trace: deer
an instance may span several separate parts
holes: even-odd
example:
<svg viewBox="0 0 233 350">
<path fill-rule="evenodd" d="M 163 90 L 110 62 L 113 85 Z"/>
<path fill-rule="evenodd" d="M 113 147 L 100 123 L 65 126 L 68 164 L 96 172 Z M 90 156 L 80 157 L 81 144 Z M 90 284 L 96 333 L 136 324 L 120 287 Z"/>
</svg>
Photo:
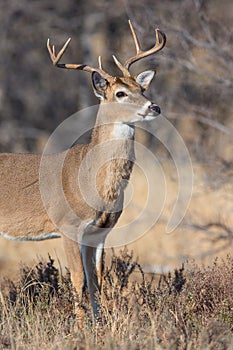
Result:
<svg viewBox="0 0 233 350">
<path fill-rule="evenodd" d="M 37 241 L 56 238 L 62 238 L 72 282 L 78 299 L 81 304 L 86 286 L 88 291 L 94 321 L 98 318 L 101 308 L 100 295 L 102 282 L 104 246 L 106 237 L 116 224 L 123 210 L 124 192 L 131 175 L 135 159 L 134 143 L 135 135 L 135 123 L 153 121 L 161 112 L 160 107 L 145 96 L 144 91 L 148 89 L 156 72 L 151 70 L 143 71 L 135 77 L 131 75 L 130 68 L 133 63 L 158 52 L 165 46 L 167 36 L 161 31 L 155 28 L 155 44 L 149 50 L 143 51 L 140 46 L 139 39 L 130 20 L 129 24 L 137 53 L 122 64 L 113 54 L 113 59 L 121 74 L 120 76 L 113 76 L 104 71 L 100 57 L 97 68 L 84 64 L 60 63 L 61 59 L 71 41 L 70 37 L 56 55 L 55 47 L 48 38 L 47 47 L 50 58 L 55 67 L 66 69 L 81 70 L 91 73 L 92 86 L 94 93 L 100 101 L 94 127 L 92 131 L 90 142 L 86 144 L 76 144 L 68 149 L 59 153 L 43 156 L 44 165 L 42 175 L 39 174 L 43 155 L 36 154 L 1 153 L 0 158 L 0 227 L 1 235 L 8 239 L 19 241 Z M 74 221 L 56 197 L 60 185 L 66 202 L 78 219 Z M 56 166 L 62 159 L 62 169 L 59 182 L 48 181 L 52 173 L 56 172 Z M 48 185 L 43 193 L 47 197 L 45 206 L 40 186 L 41 181 L 40 175 Z"/>
</svg>

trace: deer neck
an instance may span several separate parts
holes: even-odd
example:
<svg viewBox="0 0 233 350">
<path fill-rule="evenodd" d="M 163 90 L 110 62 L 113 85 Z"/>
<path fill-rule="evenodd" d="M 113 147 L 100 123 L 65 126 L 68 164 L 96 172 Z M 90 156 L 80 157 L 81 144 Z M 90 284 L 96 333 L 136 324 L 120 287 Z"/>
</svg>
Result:
<svg viewBox="0 0 233 350">
<path fill-rule="evenodd" d="M 97 184 L 98 190 L 102 198 L 107 202 L 115 201 L 120 195 L 127 185 L 127 181 L 129 180 L 135 158 L 134 149 L 134 126 L 129 125 L 124 123 L 115 121 L 113 121 L 118 119 L 110 112 L 106 115 L 106 108 L 102 110 L 101 105 L 97 116 L 95 128 L 94 127 L 91 142 L 89 148 L 92 150 L 96 149 L 95 158 L 97 161 L 99 168 L 97 172 Z"/>
<path fill-rule="evenodd" d="M 96 120 L 95 126 L 93 130 L 92 137 L 90 145 L 91 148 L 102 145 L 103 149 L 104 149 L 106 145 L 106 151 L 113 156 L 117 158 L 127 158 L 127 159 L 131 156 L 131 152 L 134 152 L 134 142 L 135 130 L 134 126 L 123 122 L 119 122 L 119 116 L 115 114 L 117 114 L 117 110 L 115 104 L 110 104 L 110 107 L 106 106 L 106 104 L 100 104 Z M 111 109 L 111 105 L 113 105 L 112 111 Z"/>
</svg>

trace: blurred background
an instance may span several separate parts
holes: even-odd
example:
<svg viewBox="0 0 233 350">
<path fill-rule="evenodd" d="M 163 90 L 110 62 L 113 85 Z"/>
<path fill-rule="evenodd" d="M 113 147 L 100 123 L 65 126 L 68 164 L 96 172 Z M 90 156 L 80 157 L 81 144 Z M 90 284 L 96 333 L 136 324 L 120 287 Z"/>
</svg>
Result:
<svg viewBox="0 0 233 350">
<path fill-rule="evenodd" d="M 177 188 L 176 170 L 168 152 L 157 140 L 140 131 L 137 136 L 139 141 L 153 149 L 166 175 L 168 190 L 166 205 L 157 224 L 146 234 L 127 247 L 134 250 L 144 268 L 150 272 L 166 271 L 189 259 L 194 259 L 199 263 L 206 263 L 218 256 L 223 256 L 232 251 L 233 243 L 233 120 L 232 116 L 233 98 L 233 70 L 232 31 L 233 5 L 231 0 L 171 0 L 157 1 L 153 0 L 77 1 L 1 0 L 0 8 L 0 152 L 41 152 L 51 132 L 66 118 L 81 109 L 98 103 L 92 91 L 90 75 L 85 72 L 55 69 L 49 60 L 46 44 L 48 36 L 59 49 L 69 36 L 73 38 L 62 61 L 68 63 L 84 63 L 96 66 L 98 55 L 102 56 L 104 69 L 111 74 L 119 74 L 112 59 L 114 53 L 122 62 L 135 53 L 128 22 L 130 17 L 145 50 L 154 44 L 154 29 L 158 27 L 167 34 L 167 46 L 158 54 L 134 64 L 132 70 L 135 75 L 146 69 L 154 69 L 158 72 L 147 96 L 161 107 L 163 115 L 175 126 L 185 142 L 191 157 L 194 173 L 194 185 L 191 203 L 182 224 L 171 234 L 165 234 L 165 227 L 174 201 Z M 46 256 L 48 252 L 59 259 L 63 266 L 66 262 L 60 240 L 38 243 L 17 243 L 9 242 L 0 237 L 0 272 L 2 276 L 15 273 L 20 262 L 32 262 L 35 257 Z M 139 169 L 135 168 L 132 181 L 137 190 L 134 194 L 134 214 L 141 209 L 146 183 Z M 120 224 L 124 223 L 132 214 L 132 208 L 120 218 Z"/>
</svg>

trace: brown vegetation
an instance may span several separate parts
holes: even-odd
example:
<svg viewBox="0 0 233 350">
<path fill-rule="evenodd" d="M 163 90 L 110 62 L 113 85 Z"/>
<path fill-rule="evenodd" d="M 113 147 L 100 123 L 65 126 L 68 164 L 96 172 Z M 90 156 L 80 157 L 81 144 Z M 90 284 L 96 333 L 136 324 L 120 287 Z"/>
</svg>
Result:
<svg viewBox="0 0 233 350">
<path fill-rule="evenodd" d="M 146 275 L 139 264 L 134 259 L 132 253 L 124 249 L 119 257 L 114 254 L 109 268 L 105 269 L 101 300 L 103 305 L 102 314 L 102 320 L 93 327 L 91 318 L 90 305 L 86 303 L 84 307 L 87 316 L 84 328 L 79 328 L 74 313 L 74 307 L 75 299 L 70 281 L 68 271 L 63 276 L 60 271 L 54 267 L 54 262 L 50 257 L 47 263 L 41 262 L 33 269 L 22 267 L 19 281 L 15 283 L 9 280 L 2 283 L 0 325 L 0 349 L 136 349 L 216 349 L 223 350 L 233 348 L 233 259 L 229 255 L 225 261 L 216 261 L 211 266 L 204 268 L 197 267 L 194 263 L 188 263 L 171 273 L 155 278 Z"/>
<path fill-rule="evenodd" d="M 98 55 L 102 55 L 104 67 L 114 74 L 114 65 L 111 55 L 116 54 L 119 59 L 124 60 L 134 51 L 133 43 L 127 22 L 128 17 L 133 21 L 145 49 L 154 43 L 153 29 L 157 26 L 167 34 L 167 45 L 157 57 L 136 65 L 135 73 L 148 69 L 157 69 L 156 80 L 150 91 L 150 98 L 160 105 L 163 115 L 173 123 L 183 138 L 191 156 L 194 173 L 194 183 L 192 201 L 182 224 L 172 235 L 164 235 L 168 216 L 176 199 L 177 182 L 176 170 L 168 152 L 159 141 L 146 135 L 137 135 L 137 139 L 144 142 L 154 150 L 157 158 L 164 170 L 168 189 L 168 200 L 160 221 L 141 239 L 132 247 L 144 265 L 176 266 L 187 259 L 193 258 L 200 262 L 207 262 L 217 254 L 224 255 L 233 248 L 233 206 L 233 189 L 232 178 L 233 170 L 232 77 L 231 22 L 233 9 L 231 0 L 217 1 L 186 0 L 161 2 L 148 0 L 120 1 L 110 2 L 103 0 L 96 2 L 89 0 L 78 4 L 72 0 L 65 2 L 32 1 L 29 5 L 26 0 L 17 1 L 12 0 L 1 3 L 0 20 L 0 42 L 2 63 L 0 67 L 0 150 L 8 152 L 41 152 L 49 134 L 64 119 L 81 108 L 97 103 L 90 86 L 90 81 L 85 73 L 61 71 L 51 66 L 46 47 L 46 41 L 48 37 L 59 47 L 68 37 L 72 37 L 72 41 L 64 59 L 68 62 L 84 62 L 95 65 Z M 3 274 L 15 273 L 20 260 L 31 262 L 38 251 L 46 255 L 49 250 L 52 255 L 55 248 L 65 266 L 65 259 L 59 246 L 59 242 L 31 244 L 22 244 L 9 242 L 0 237 L 0 266 Z M 124 224 L 141 210 L 142 201 L 147 189 L 137 172 L 132 178 L 135 195 L 133 210 L 125 213 L 120 222 Z M 141 227 L 137 227 L 138 238 L 142 236 Z M 169 141 L 172 145 L 172 135 L 168 134 Z M 155 206 L 161 200 L 157 196 Z M 155 186 L 160 187 L 155 178 Z M 148 215 L 154 212 L 153 207 Z M 154 122 L 153 129 L 158 126 Z"/>
</svg>

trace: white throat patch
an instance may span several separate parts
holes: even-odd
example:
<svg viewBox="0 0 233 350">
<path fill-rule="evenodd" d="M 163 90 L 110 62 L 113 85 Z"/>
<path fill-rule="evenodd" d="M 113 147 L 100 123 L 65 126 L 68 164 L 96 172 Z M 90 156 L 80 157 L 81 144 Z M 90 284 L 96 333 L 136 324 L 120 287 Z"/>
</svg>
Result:
<svg viewBox="0 0 233 350">
<path fill-rule="evenodd" d="M 113 137 L 117 139 L 123 139 L 125 138 L 132 139 L 134 138 L 135 130 L 134 126 L 119 122 L 115 122 L 114 124 L 114 128 L 112 134 Z"/>
</svg>

